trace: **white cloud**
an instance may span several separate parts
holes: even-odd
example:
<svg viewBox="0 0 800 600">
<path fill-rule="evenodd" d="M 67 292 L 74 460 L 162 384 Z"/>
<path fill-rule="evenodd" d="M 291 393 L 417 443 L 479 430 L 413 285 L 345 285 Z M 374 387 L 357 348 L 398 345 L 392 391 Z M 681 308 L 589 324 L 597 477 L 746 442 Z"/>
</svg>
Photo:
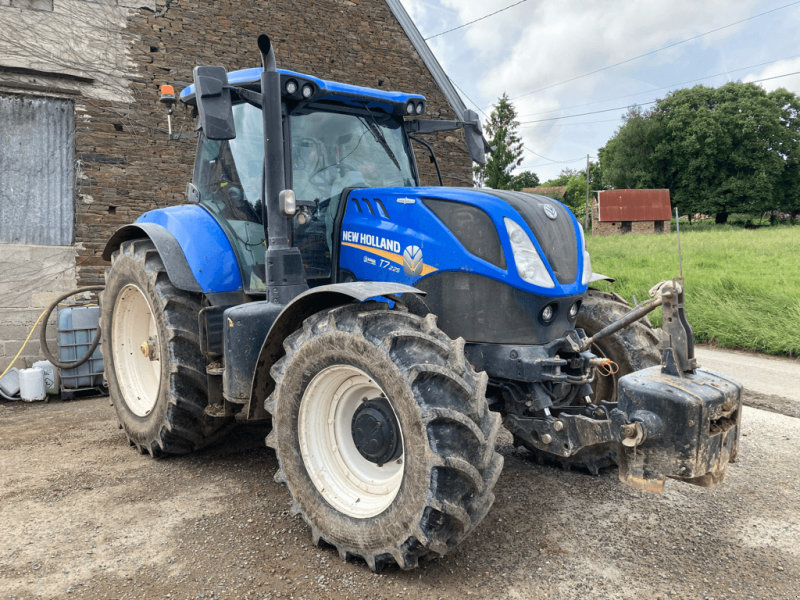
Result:
<svg viewBox="0 0 800 600">
<path fill-rule="evenodd" d="M 769 78 L 790 73 L 800 73 L 800 57 L 794 59 L 781 61 L 773 64 L 766 67 L 758 73 L 749 74 L 741 80 L 747 82 Z M 779 88 L 783 88 L 796 93 L 800 93 L 800 74 L 796 74 L 788 77 L 783 77 L 766 81 L 760 82 L 760 85 L 769 92 Z"/>
<path fill-rule="evenodd" d="M 548 112 L 563 107 L 619 97 L 768 60 L 794 54 L 793 34 L 779 35 L 778 31 L 794 32 L 800 11 L 790 8 L 746 22 L 608 70 L 523 97 L 516 97 L 681 41 L 782 5 L 781 0 L 670 0 L 530 0 L 470 26 L 428 41 L 443 67 L 463 91 L 485 111 L 505 91 L 513 100 L 523 122 L 611 108 L 664 96 L 666 91 L 560 112 Z M 590 153 L 593 157 L 618 125 L 623 110 L 525 125 L 521 132 L 526 145 L 540 154 L 562 161 Z M 425 36 L 462 24 L 508 6 L 514 0 L 402 0 Z M 565 164 L 552 164 L 527 152 L 523 166 L 531 165 L 544 178 L 557 174 Z M 753 74 L 751 80 L 800 69 L 800 61 L 785 61 Z M 783 86 L 800 92 L 800 76 L 765 82 L 767 89 Z M 581 167 L 580 161 L 566 166 Z"/>
</svg>

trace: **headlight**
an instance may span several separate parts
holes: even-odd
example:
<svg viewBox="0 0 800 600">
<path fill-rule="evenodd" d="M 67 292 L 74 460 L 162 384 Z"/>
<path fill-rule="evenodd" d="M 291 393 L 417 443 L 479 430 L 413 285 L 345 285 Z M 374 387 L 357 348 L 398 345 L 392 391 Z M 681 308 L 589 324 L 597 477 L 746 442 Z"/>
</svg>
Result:
<svg viewBox="0 0 800 600">
<path fill-rule="evenodd" d="M 415 107 L 413 102 L 409 101 L 406 107 L 406 111 L 407 115 L 413 115 L 415 112 Z"/>
<path fill-rule="evenodd" d="M 306 99 L 310 98 L 313 94 L 313 87 L 309 84 L 305 84 L 302 89 L 302 94 L 305 99 Z"/>
<path fill-rule="evenodd" d="M 583 265 L 582 284 L 586 286 L 589 282 L 592 275 L 592 269 L 590 256 L 586 247 L 586 243 L 585 234 L 582 226 L 578 223 L 581 239 L 581 245 L 583 249 Z"/>
<path fill-rule="evenodd" d="M 577 317 L 580 307 L 580 301 L 576 301 L 570 308 L 569 312 L 569 316 L 572 320 L 573 318 Z"/>
<path fill-rule="evenodd" d="M 423 113 L 424 107 L 422 103 L 420 103 L 416 105 L 416 109 L 415 110 L 417 115 L 421 115 Z"/>
<path fill-rule="evenodd" d="M 511 244 L 513 256 L 519 276 L 525 281 L 541 287 L 554 288 L 555 285 L 542 260 L 528 235 L 512 220 L 504 218 L 505 223 Z"/>
<path fill-rule="evenodd" d="M 287 81 L 285 88 L 286 92 L 290 95 L 292 95 L 296 93 L 298 89 L 298 85 L 296 81 L 292 79 L 292 80 Z"/>
<path fill-rule="evenodd" d="M 548 322 L 552 320 L 554 316 L 554 310 L 552 305 L 547 305 L 543 310 L 541 314 L 542 319 L 544 322 Z"/>
</svg>

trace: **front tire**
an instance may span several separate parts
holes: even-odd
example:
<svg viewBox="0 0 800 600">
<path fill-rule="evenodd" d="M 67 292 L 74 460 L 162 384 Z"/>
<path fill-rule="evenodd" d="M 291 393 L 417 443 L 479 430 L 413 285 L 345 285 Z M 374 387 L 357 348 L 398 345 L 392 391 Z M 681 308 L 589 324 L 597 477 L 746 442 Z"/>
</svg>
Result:
<svg viewBox="0 0 800 600">
<path fill-rule="evenodd" d="M 421 317 L 397 310 L 387 310 L 385 304 L 371 303 L 342 306 L 316 314 L 284 342 L 286 353 L 270 370 L 277 384 L 265 407 L 273 416 L 273 427 L 266 444 L 276 450 L 280 468 L 275 478 L 287 485 L 296 508 L 310 526 L 314 543 L 324 541 L 336 547 L 342 558 L 361 557 L 373 571 L 393 562 L 405 569 L 416 567 L 419 557 L 432 553 L 443 555 L 463 540 L 485 516 L 494 501 L 493 489 L 504 463 L 494 446 L 502 423 L 498 414 L 489 412 L 485 396 L 487 375 L 475 373 L 464 357 L 462 340 L 452 341 L 436 327 L 435 315 Z M 372 446 L 363 447 L 354 442 L 359 406 L 381 404 L 377 421 L 390 423 Z M 402 445 L 392 454 L 391 442 L 398 438 Z M 384 458 L 369 458 L 382 451 Z"/>
<path fill-rule="evenodd" d="M 199 295 L 179 290 L 172 285 L 158 252 L 150 240 L 125 241 L 112 256 L 112 265 L 107 271 L 101 318 L 102 348 L 109 391 L 120 425 L 132 446 L 154 457 L 170 454 L 184 454 L 206 446 L 218 439 L 234 425 L 233 418 L 213 418 L 203 414 L 208 402 L 205 363 L 199 345 L 198 329 Z"/>
</svg>

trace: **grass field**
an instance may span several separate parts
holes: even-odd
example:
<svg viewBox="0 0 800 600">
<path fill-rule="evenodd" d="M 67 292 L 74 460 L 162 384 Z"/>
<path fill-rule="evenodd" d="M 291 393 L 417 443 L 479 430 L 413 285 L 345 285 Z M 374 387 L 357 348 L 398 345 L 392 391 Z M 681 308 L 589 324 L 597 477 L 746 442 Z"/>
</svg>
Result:
<svg viewBox="0 0 800 600">
<path fill-rule="evenodd" d="M 728 226 L 692 231 L 682 223 L 681 240 L 686 291 L 685 308 L 698 342 L 714 342 L 720 347 L 752 349 L 764 353 L 795 357 L 800 356 L 800 226 L 770 227 L 752 230 Z M 640 303 L 649 298 L 648 291 L 656 282 L 679 276 L 677 244 L 673 221 L 673 233 L 668 235 L 638 235 L 589 237 L 588 242 L 594 271 L 616 279 L 615 283 L 599 282 L 593 285 L 601 289 L 618 293 L 631 302 L 634 294 Z M 654 326 L 661 326 L 660 308 L 649 315 Z"/>
</svg>

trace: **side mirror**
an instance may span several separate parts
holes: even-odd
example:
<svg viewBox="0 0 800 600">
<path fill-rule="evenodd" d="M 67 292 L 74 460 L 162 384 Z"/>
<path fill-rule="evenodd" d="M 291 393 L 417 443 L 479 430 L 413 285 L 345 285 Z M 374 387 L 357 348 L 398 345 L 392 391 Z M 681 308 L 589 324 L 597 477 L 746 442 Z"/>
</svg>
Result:
<svg viewBox="0 0 800 600">
<path fill-rule="evenodd" d="M 480 120 L 476 112 L 468 109 L 464 112 L 464 132 L 469 154 L 472 160 L 477 163 L 482 165 L 486 164 L 486 146 L 484 142 Z"/>
<path fill-rule="evenodd" d="M 187 201 L 194 204 L 199 203 L 201 199 L 200 191 L 194 183 L 187 183 L 186 192 Z"/>
<path fill-rule="evenodd" d="M 230 140 L 236 137 L 232 108 L 232 101 L 225 68 L 218 66 L 200 66 L 193 69 L 197 105 L 199 116 L 199 126 L 209 140 Z"/>
</svg>

